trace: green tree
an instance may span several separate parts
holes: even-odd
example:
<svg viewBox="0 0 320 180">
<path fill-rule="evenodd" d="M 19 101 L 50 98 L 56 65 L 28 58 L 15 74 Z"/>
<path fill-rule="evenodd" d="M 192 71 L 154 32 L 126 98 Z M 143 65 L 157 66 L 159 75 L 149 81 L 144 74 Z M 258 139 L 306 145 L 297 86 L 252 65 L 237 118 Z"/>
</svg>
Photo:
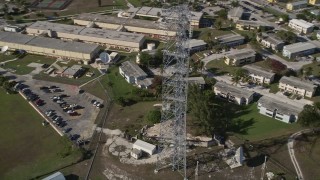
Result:
<svg viewBox="0 0 320 180">
<path fill-rule="evenodd" d="M 242 82 L 246 82 L 248 79 L 248 71 L 244 69 L 240 68 L 240 69 L 235 70 L 237 71 L 233 71 L 232 76 L 233 76 L 232 79 L 233 83 L 237 85 L 238 84 L 242 81 Z"/>
<path fill-rule="evenodd" d="M 218 15 L 219 18 L 223 19 L 227 19 L 227 15 L 228 13 L 226 9 L 222 9 L 218 11 L 214 14 Z"/>
<path fill-rule="evenodd" d="M 121 97 L 118 97 L 116 101 L 119 105 L 123 107 L 126 106 L 126 101 L 124 97 L 120 96 Z"/>
<path fill-rule="evenodd" d="M 292 44 L 290 43 L 295 43 L 297 40 L 297 35 L 294 33 L 290 31 L 280 30 L 275 34 L 280 38 L 280 39 L 287 43 Z"/>
<path fill-rule="evenodd" d="M 234 7 L 238 7 L 239 5 L 239 1 L 235 0 L 237 1 L 232 1 L 231 5 Z"/>
<path fill-rule="evenodd" d="M 7 80 L 8 82 L 8 78 L 4 76 L 0 75 L 0 86 L 4 86 L 3 85 Z"/>
<path fill-rule="evenodd" d="M 152 123 L 153 124 L 160 123 L 161 117 L 161 111 L 157 109 L 149 111 L 146 117 L 148 122 Z"/>
<path fill-rule="evenodd" d="M 305 105 L 303 111 L 299 113 L 298 117 L 299 117 L 298 123 L 305 127 L 320 127 L 320 115 L 319 108 L 316 106 L 309 105 Z"/>
<path fill-rule="evenodd" d="M 197 128 L 195 128 L 197 131 L 197 135 L 213 135 L 214 132 L 224 133 L 226 130 L 227 124 L 227 120 L 226 122 L 224 117 L 223 119 L 224 114 L 221 109 L 217 108 L 217 106 L 214 102 L 215 100 L 215 96 L 212 90 L 202 90 L 196 85 L 192 85 L 189 87 L 188 102 L 188 110 L 192 116 L 191 120 L 191 124 Z"/>
<path fill-rule="evenodd" d="M 150 62 L 152 58 L 152 57 L 149 53 L 145 52 L 141 52 L 140 55 L 139 59 L 140 57 L 140 64 L 145 67 L 149 67 L 150 66 Z"/>
<path fill-rule="evenodd" d="M 219 30 L 222 28 L 222 24 L 223 24 L 221 19 L 217 19 L 214 23 L 215 28 Z"/>
<path fill-rule="evenodd" d="M 281 14 L 283 15 L 280 15 L 280 19 L 281 17 L 284 22 L 289 22 L 289 15 L 285 14 Z"/>
<path fill-rule="evenodd" d="M 307 21 L 308 19 L 306 15 L 304 14 L 297 14 L 296 17 L 298 19 L 302 19 Z"/>
</svg>

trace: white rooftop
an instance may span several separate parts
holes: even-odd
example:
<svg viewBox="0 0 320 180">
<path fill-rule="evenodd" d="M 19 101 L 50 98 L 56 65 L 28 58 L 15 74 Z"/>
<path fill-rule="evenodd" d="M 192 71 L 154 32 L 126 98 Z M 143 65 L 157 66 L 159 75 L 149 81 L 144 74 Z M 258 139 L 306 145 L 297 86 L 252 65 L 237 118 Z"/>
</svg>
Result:
<svg viewBox="0 0 320 180">
<path fill-rule="evenodd" d="M 136 146 L 138 146 L 144 149 L 146 149 L 150 151 L 152 151 L 157 147 L 155 145 L 148 143 L 144 141 L 138 139 L 134 144 Z"/>
<path fill-rule="evenodd" d="M 290 51 L 292 53 L 299 52 L 315 48 L 317 47 L 312 43 L 306 42 L 299 42 L 297 43 L 296 43 L 284 46 L 283 50 Z"/>
<path fill-rule="evenodd" d="M 313 24 L 301 19 L 293 19 L 288 23 L 293 23 L 304 28 L 309 28 L 314 26 L 314 24 Z"/>
</svg>

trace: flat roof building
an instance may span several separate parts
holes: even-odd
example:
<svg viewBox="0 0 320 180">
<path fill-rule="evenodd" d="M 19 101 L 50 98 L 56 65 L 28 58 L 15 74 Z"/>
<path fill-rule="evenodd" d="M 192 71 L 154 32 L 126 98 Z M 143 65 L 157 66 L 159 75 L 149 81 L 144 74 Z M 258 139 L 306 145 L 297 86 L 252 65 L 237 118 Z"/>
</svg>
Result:
<svg viewBox="0 0 320 180">
<path fill-rule="evenodd" d="M 147 74 L 136 64 L 130 61 L 124 61 L 119 68 L 119 72 L 125 79 L 128 83 L 137 85 L 140 88 L 142 88 L 147 89 L 152 83 L 152 82 L 150 78 L 147 78 Z"/>
<path fill-rule="evenodd" d="M 248 71 L 250 77 L 251 77 L 253 82 L 260 84 L 268 84 L 272 83 L 274 79 L 275 73 L 268 71 L 258 66 L 254 65 L 246 65 L 242 68 Z"/>
<path fill-rule="evenodd" d="M 246 64 L 255 62 L 256 54 L 256 52 L 254 50 L 250 49 L 243 49 L 241 50 L 233 51 L 233 52 L 226 55 L 225 56 L 225 62 L 227 65 L 238 66 L 244 65 Z"/>
<path fill-rule="evenodd" d="M 265 96 L 262 96 L 258 101 L 258 105 L 259 113 L 286 123 L 292 123 L 298 120 L 298 115 L 302 110 L 302 109 L 292 105 L 291 104 L 282 102 L 276 99 Z"/>
<path fill-rule="evenodd" d="M 77 16 L 73 18 L 74 24 L 85 26 L 89 25 L 90 23 L 94 23 L 94 25 L 100 28 L 106 29 L 110 29 L 114 30 L 123 29 L 129 32 L 139 33 L 142 34 L 155 38 L 161 38 L 165 36 L 166 36 L 166 31 L 163 26 L 163 23 L 155 21 L 151 21 L 139 19 L 121 18 L 108 15 L 92 14 L 88 13 L 84 13 Z M 167 31 L 169 36 L 173 36 L 172 37 L 176 35 L 176 33 L 175 29 L 168 29 Z"/>
<path fill-rule="evenodd" d="M 291 2 L 286 4 L 286 9 L 290 11 L 301 9 L 307 7 L 307 2 L 306 0 L 302 0 L 302 1 Z"/>
<path fill-rule="evenodd" d="M 299 32 L 300 33 L 307 34 L 312 32 L 314 28 L 314 24 L 313 24 L 301 19 L 292 19 L 291 21 L 290 19 L 288 26 L 293 29 Z"/>
<path fill-rule="evenodd" d="M 45 55 L 56 57 L 60 57 L 64 58 L 82 60 L 92 60 L 102 48 L 98 45 L 94 44 L 89 44 L 71 41 L 65 41 L 58 39 L 43 37 L 38 36 L 38 37 L 22 34 L 7 32 L 0 32 L 0 46 L 8 46 L 12 50 L 16 50 L 21 49 L 26 51 L 30 53 Z"/>
<path fill-rule="evenodd" d="M 296 43 L 284 46 L 283 49 L 282 55 L 285 57 L 289 57 L 287 58 L 292 59 L 298 56 L 306 56 L 312 54 L 314 54 L 317 47 L 313 43 L 307 42 L 298 42 L 300 43 Z"/>
<path fill-rule="evenodd" d="M 244 13 L 244 9 L 243 8 L 239 6 L 239 7 L 234 8 L 229 11 L 227 16 L 229 20 L 233 20 L 231 21 L 235 22 L 242 19 L 243 13 Z"/>
<path fill-rule="evenodd" d="M 60 24 L 42 21 L 38 21 L 26 28 L 26 33 L 34 35 L 42 35 L 44 34 L 50 37 L 71 40 L 76 40 L 91 43 L 95 43 L 110 46 L 114 48 L 121 48 L 129 50 L 139 51 L 145 40 L 145 37 L 142 35 L 125 32 L 93 28 L 88 28 L 74 25 L 70 25 Z"/>
<path fill-rule="evenodd" d="M 220 44 L 230 46 L 228 47 L 232 47 L 240 45 L 244 43 L 245 39 L 243 36 L 236 34 L 226 34 L 228 35 L 224 35 L 215 37 L 215 38 Z"/>
<path fill-rule="evenodd" d="M 241 105 L 246 105 L 250 103 L 253 99 L 253 92 L 243 89 L 239 87 L 235 86 L 222 82 L 217 82 L 214 86 L 214 90 L 215 94 L 219 97 L 227 100 L 230 102 L 232 102 Z"/>
<path fill-rule="evenodd" d="M 205 50 L 207 46 L 207 43 L 205 41 L 198 39 L 192 39 L 188 40 L 188 41 L 190 53 L 193 53 Z"/>
<path fill-rule="evenodd" d="M 82 74 L 83 76 L 84 70 L 81 65 L 74 65 L 70 67 L 65 69 L 61 74 L 63 76 L 65 76 L 71 78 L 77 78 L 81 76 Z"/>
<path fill-rule="evenodd" d="M 132 148 L 135 149 L 140 150 L 149 154 L 149 155 L 153 155 L 154 154 L 156 150 L 156 146 L 152 144 L 146 142 L 138 139 L 135 143 L 134 143 Z"/>
<path fill-rule="evenodd" d="M 284 76 L 280 79 L 279 84 L 279 89 L 282 91 L 293 93 L 304 97 L 305 96 L 310 98 L 314 95 L 317 86 L 315 85 L 311 82 L 302 80 L 299 78 L 291 76 L 289 77 Z"/>
</svg>

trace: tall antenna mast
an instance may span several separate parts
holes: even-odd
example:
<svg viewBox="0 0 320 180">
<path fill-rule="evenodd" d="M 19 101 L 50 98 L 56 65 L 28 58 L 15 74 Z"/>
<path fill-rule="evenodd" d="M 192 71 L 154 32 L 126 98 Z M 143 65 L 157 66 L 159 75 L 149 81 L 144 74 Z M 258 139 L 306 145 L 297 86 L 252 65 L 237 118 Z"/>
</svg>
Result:
<svg viewBox="0 0 320 180">
<path fill-rule="evenodd" d="M 155 172 L 167 167 L 171 167 L 173 171 L 179 171 L 186 180 L 186 167 L 187 169 L 186 160 L 186 119 L 187 99 L 188 87 L 189 61 L 190 51 L 189 53 L 190 21 L 190 12 L 188 7 L 185 3 L 162 11 L 167 16 L 164 16 L 164 21 L 167 32 L 169 31 L 176 31 L 176 36 L 173 38 L 167 34 L 166 39 L 166 47 L 164 50 L 163 66 L 162 97 L 162 106 L 159 141 L 158 149 L 159 149 L 157 165 Z"/>
</svg>

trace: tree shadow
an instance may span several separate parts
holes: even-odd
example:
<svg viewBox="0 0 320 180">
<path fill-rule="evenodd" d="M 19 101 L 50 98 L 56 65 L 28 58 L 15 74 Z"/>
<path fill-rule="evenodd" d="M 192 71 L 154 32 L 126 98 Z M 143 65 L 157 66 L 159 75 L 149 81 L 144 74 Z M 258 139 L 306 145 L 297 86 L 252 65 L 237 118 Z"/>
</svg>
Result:
<svg viewBox="0 0 320 180">
<path fill-rule="evenodd" d="M 215 74 L 213 75 L 217 75 L 218 76 L 227 74 L 229 72 L 223 71 L 219 71 L 222 69 L 215 68 L 211 68 L 207 70 L 210 71 L 208 72 Z"/>
<path fill-rule="evenodd" d="M 79 178 L 80 177 L 74 174 L 70 174 L 65 176 L 66 180 L 78 180 Z"/>
<path fill-rule="evenodd" d="M 232 122 L 231 123 L 230 128 L 229 126 L 229 131 L 233 131 L 232 132 L 244 135 L 247 135 L 248 133 L 248 131 L 253 125 L 256 121 L 252 118 L 251 119 L 245 120 L 241 119 L 237 119 Z"/>
<path fill-rule="evenodd" d="M 267 155 L 264 154 L 260 154 L 247 160 L 246 165 L 249 167 L 255 167 L 259 166 L 263 164 L 265 160 L 265 156 Z M 267 159 L 268 161 L 268 158 Z"/>
</svg>

